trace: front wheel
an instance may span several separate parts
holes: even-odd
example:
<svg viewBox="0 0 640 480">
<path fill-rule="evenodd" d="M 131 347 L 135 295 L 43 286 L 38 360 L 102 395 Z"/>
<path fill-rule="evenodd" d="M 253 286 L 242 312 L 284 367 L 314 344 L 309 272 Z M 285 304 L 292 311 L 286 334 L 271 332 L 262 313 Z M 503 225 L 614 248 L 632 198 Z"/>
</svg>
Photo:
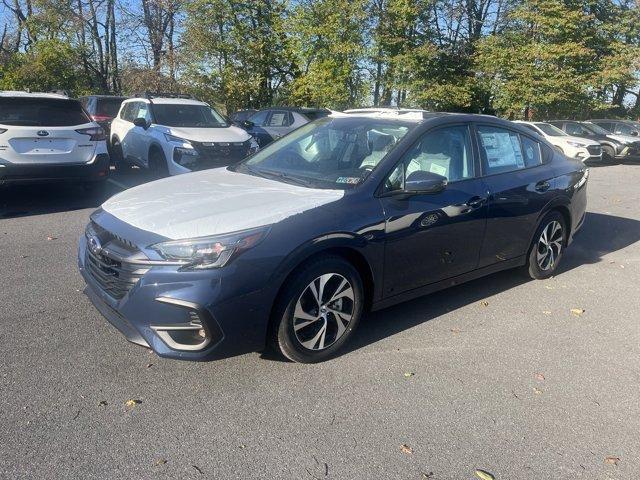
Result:
<svg viewBox="0 0 640 480">
<path fill-rule="evenodd" d="M 532 279 L 545 279 L 554 275 L 562 258 L 567 241 L 567 237 L 568 233 L 564 218 L 559 212 L 553 211 L 546 215 L 543 219 L 535 234 L 530 250 L 527 262 L 528 272 Z"/>
<path fill-rule="evenodd" d="M 613 162 L 615 159 L 615 150 L 610 146 L 606 145 L 602 147 L 602 160 L 606 162 Z"/>
<path fill-rule="evenodd" d="M 169 175 L 168 166 L 167 161 L 164 154 L 161 150 L 157 149 L 152 149 L 149 155 L 149 169 L 151 174 L 153 178 L 158 179 L 166 177 Z"/>
<path fill-rule="evenodd" d="M 277 303 L 274 315 L 275 324 L 272 341 L 280 352 L 290 360 L 302 363 L 316 363 L 332 357 L 351 337 L 362 315 L 364 299 L 362 281 L 356 269 L 343 258 L 334 256 L 323 256 L 303 266 L 288 282 Z"/>
</svg>

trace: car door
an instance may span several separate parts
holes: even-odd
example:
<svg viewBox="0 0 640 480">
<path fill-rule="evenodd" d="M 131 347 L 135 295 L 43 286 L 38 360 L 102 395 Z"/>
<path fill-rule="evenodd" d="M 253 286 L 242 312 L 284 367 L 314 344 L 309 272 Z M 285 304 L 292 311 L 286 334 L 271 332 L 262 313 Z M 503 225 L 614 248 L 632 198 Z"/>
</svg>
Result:
<svg viewBox="0 0 640 480">
<path fill-rule="evenodd" d="M 122 153 L 125 158 L 134 159 L 135 157 L 134 150 L 135 152 L 135 137 L 133 120 L 138 110 L 138 102 L 130 102 L 125 104 L 121 111 L 119 121 L 112 123 L 112 137 L 116 136 L 119 138 L 122 149 Z"/>
<path fill-rule="evenodd" d="M 267 120 L 264 126 L 265 141 L 266 141 L 265 145 L 285 135 L 290 132 L 293 121 L 291 112 L 282 110 L 271 110 Z"/>
<path fill-rule="evenodd" d="M 486 205 L 482 180 L 476 177 L 478 167 L 469 125 L 457 124 L 442 127 L 426 132 L 406 152 L 387 178 L 380 198 L 385 215 L 384 295 L 394 295 L 476 269 L 485 228 L 486 216 Z M 449 183 L 444 190 L 438 193 L 407 195 L 403 194 L 404 181 L 413 172 L 426 171 L 447 177 Z"/>
<path fill-rule="evenodd" d="M 551 149 L 533 137 L 499 126 L 479 124 L 475 127 L 480 154 L 485 190 L 488 194 L 488 204 L 486 230 L 480 255 L 479 268 L 503 261 L 514 259 L 526 254 L 539 214 L 554 196 L 554 171 L 548 163 L 554 153 Z"/>
<path fill-rule="evenodd" d="M 268 132 L 266 131 L 265 126 L 268 120 L 270 112 L 269 110 L 262 110 L 254 114 L 249 118 L 249 122 L 251 122 L 251 126 L 247 130 L 248 133 L 255 138 L 259 146 L 262 147 L 266 145 L 271 142 L 271 138 Z"/>
<path fill-rule="evenodd" d="M 143 166 L 147 166 L 148 139 L 147 130 L 143 127 L 132 124 L 127 136 L 129 137 L 128 153 L 136 163 Z M 144 102 L 135 102 L 135 106 L 133 106 L 130 114 L 132 123 L 136 118 L 146 118 L 148 125 L 150 121 L 150 114 L 148 104 Z"/>
</svg>

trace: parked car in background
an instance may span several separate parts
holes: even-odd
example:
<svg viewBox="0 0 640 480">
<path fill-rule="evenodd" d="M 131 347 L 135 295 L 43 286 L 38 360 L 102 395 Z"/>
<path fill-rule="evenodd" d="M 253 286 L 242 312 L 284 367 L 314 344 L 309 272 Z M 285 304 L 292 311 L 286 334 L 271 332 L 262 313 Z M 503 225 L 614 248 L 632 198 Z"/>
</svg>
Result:
<svg viewBox="0 0 640 480">
<path fill-rule="evenodd" d="M 79 245 L 78 266 L 87 284 L 86 293 L 99 311 L 131 341 L 146 346 L 165 357 L 195 360 L 218 358 L 273 346 L 289 359 L 300 362 L 318 362 L 333 356 L 352 336 L 364 311 L 384 307 L 506 269 L 523 266 L 532 278 L 543 279 L 555 274 L 566 250 L 585 218 L 588 170 L 582 163 L 560 154 L 542 137 L 515 123 L 481 115 L 408 113 L 391 116 L 334 114 L 303 126 L 233 167 L 214 169 L 145 184 L 115 195 L 94 212 Z M 383 137 L 389 146 L 385 156 L 373 155 L 370 145 Z"/>
<path fill-rule="evenodd" d="M 246 109 L 242 110 L 232 113 L 229 118 L 233 124 L 237 126 L 242 127 L 244 122 L 250 118 L 253 114 L 258 111 L 255 109 Z"/>
<path fill-rule="evenodd" d="M 103 129 L 88 117 L 80 102 L 59 94 L 18 92 L 14 91 L 2 91 L 0 95 L 0 183 L 19 183 L 61 180 L 72 181 L 92 187 L 102 184 L 109 174 L 109 158 Z"/>
<path fill-rule="evenodd" d="M 640 141 L 633 137 L 626 137 L 610 133 L 597 125 L 586 122 L 582 122 L 569 120 L 555 120 L 547 122 L 561 129 L 570 135 L 597 141 L 602 145 L 603 155 L 603 160 L 620 160 L 635 159 L 640 156 Z"/>
<path fill-rule="evenodd" d="M 599 119 L 591 119 L 589 122 L 597 125 L 611 133 L 621 135 L 639 137 L 640 135 L 640 122 L 629 120 L 621 120 Z"/>
<path fill-rule="evenodd" d="M 305 108 L 295 107 L 273 107 L 267 109 L 261 110 L 250 116 L 248 120 L 244 121 L 242 125 L 245 130 L 256 139 L 260 148 L 264 147 L 273 141 L 306 124 L 314 120 L 325 117 L 331 113 L 330 110 L 324 109 Z"/>
<path fill-rule="evenodd" d="M 569 135 L 557 127 L 548 123 L 542 122 L 536 122 L 514 121 L 525 127 L 542 136 L 558 150 L 567 156 L 583 161 L 602 161 L 602 145 L 598 142 L 587 138 L 575 137 Z"/>
<path fill-rule="evenodd" d="M 229 123 L 219 112 L 209 105 L 188 96 L 165 93 L 161 94 L 150 94 L 125 100 L 111 127 L 111 138 L 112 152 L 117 168 L 126 169 L 133 165 L 150 170 L 153 175 L 158 177 L 235 164 L 257 149 L 257 143 L 246 131 Z"/>
<path fill-rule="evenodd" d="M 112 120 L 116 117 L 116 116 L 123 101 L 128 98 L 124 96 L 96 95 L 91 95 L 89 96 L 85 96 L 78 99 L 89 114 L 92 120 L 99 124 L 105 132 L 108 139 Z"/>
</svg>

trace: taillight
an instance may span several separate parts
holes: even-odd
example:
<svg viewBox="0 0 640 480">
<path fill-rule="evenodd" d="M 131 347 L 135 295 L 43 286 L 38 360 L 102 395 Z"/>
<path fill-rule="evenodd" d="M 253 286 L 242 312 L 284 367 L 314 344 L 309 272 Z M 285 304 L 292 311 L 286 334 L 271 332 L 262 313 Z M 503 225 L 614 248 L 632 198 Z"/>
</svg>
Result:
<svg viewBox="0 0 640 480">
<path fill-rule="evenodd" d="M 100 127 L 89 127 L 91 128 L 79 129 L 75 132 L 86 135 L 89 135 L 91 141 L 99 141 L 106 140 L 106 136 L 104 130 Z"/>
</svg>

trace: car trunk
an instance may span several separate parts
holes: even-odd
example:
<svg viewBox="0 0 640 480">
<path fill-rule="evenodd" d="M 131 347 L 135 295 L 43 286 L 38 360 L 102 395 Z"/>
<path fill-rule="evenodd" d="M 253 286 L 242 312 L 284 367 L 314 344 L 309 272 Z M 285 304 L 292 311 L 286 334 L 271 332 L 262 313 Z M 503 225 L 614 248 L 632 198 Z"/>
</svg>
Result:
<svg viewBox="0 0 640 480">
<path fill-rule="evenodd" d="M 11 98 L 0 98 L 0 150 L 0 160 L 15 164 L 77 164 L 90 162 L 95 154 L 96 142 L 90 140 L 90 135 L 79 133 L 78 129 L 95 127 L 87 117 L 77 101 L 65 99 L 37 98 Z"/>
</svg>

